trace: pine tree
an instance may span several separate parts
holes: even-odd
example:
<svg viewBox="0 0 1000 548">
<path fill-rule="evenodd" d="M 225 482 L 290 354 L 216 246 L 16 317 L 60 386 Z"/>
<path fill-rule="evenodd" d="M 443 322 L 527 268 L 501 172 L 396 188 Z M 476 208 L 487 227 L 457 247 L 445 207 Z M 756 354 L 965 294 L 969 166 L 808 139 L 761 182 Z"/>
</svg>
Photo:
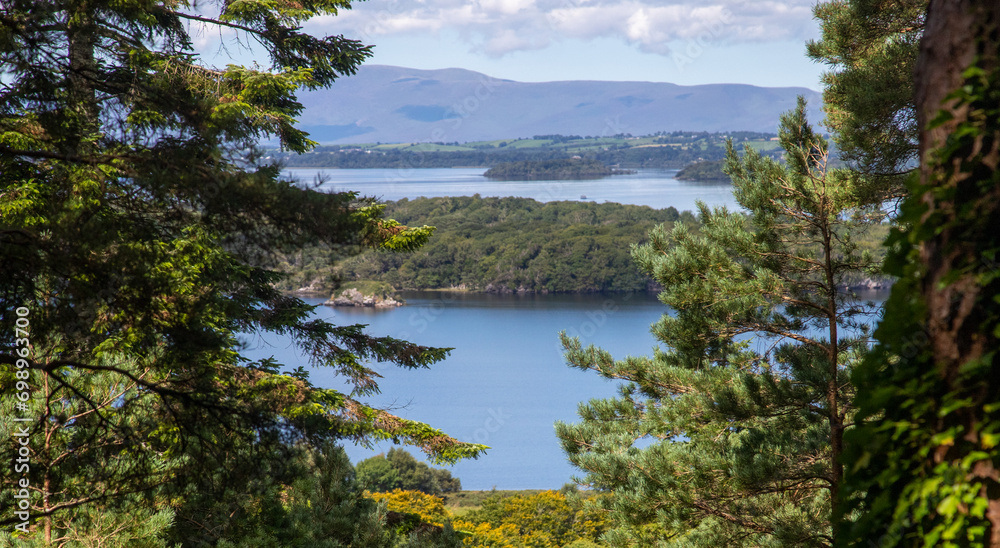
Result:
<svg viewBox="0 0 1000 548">
<path fill-rule="evenodd" d="M 310 242 L 349 255 L 368 245 L 400 250 L 416 248 L 430 236 L 430 227 L 408 228 L 381 217 L 381 206 L 351 193 L 325 194 L 280 179 L 280 168 L 262 159 L 254 144 L 261 138 L 276 137 L 286 149 L 301 152 L 314 145 L 294 124 L 303 107 L 295 99 L 296 89 L 326 87 L 370 57 L 370 47 L 341 36 L 314 37 L 300 31 L 301 21 L 351 7 L 347 0 L 203 2 L 124 0 L 8 0 L 0 8 L 0 266 L 0 407 L 7 416 L 28 418 L 32 468 L 22 476 L 4 468 L 0 501 L 11 508 L 17 481 L 30 480 L 30 533 L 52 543 L 69 513 L 126 508 L 145 497 L 164 497 L 182 520 L 200 511 L 184 501 L 199 478 L 236 494 L 255 487 L 252 471 L 278 467 L 300 445 L 317 448 L 333 439 L 391 439 L 413 444 L 445 462 L 477 455 L 484 447 L 460 442 L 424 424 L 405 420 L 364 404 L 364 396 L 378 391 L 377 376 L 365 360 L 382 360 L 410 368 L 426 367 L 444 357 L 448 351 L 365 334 L 361 326 L 339 326 L 309 318 L 311 307 L 276 290 L 275 256 Z M 206 65 L 192 49 L 191 24 L 232 31 L 267 52 L 270 68 Z M 241 355 L 241 338 L 270 332 L 289 336 L 308 357 L 303 363 L 251 362 Z M 354 387 L 348 394 L 311 385 L 303 365 L 332 367 Z M 13 462 L 19 448 L 6 444 L 2 460 Z M 6 421 L 0 434 L 9 439 L 17 424 Z M 7 513 L 0 521 L 9 526 L 23 521 Z"/>
<path fill-rule="evenodd" d="M 650 233 L 650 242 L 633 248 L 634 258 L 664 289 L 659 299 L 672 309 L 651 330 L 664 347 L 650 357 L 631 357 L 617 362 L 606 352 L 562 336 L 570 365 L 624 381 L 620 397 L 580 404 L 580 424 L 557 424 L 557 432 L 572 463 L 587 472 L 586 483 L 614 494 L 608 506 L 617 527 L 604 536 L 612 545 L 745 546 L 828 546 L 834 543 L 830 512 L 841 483 L 841 440 L 853 412 L 849 372 L 866 349 L 866 324 L 873 305 L 862 303 L 843 285 L 850 276 L 876 268 L 876 261 L 858 250 L 853 240 L 882 217 L 858 200 L 852 172 L 829 168 L 827 142 L 813 132 L 805 120 L 804 102 L 782 118 L 780 141 L 786 152 L 786 165 L 746 149 L 742 157 L 729 145 L 726 170 L 733 180 L 735 197 L 747 213 L 702 207 L 697 231 L 678 224 L 669 233 L 661 227 Z"/>
<path fill-rule="evenodd" d="M 902 197 L 905 193 L 904 176 L 916 166 L 918 128 L 914 103 L 913 73 L 919 41 L 924 30 L 924 16 L 927 0 L 832 0 L 816 4 L 814 14 L 821 24 L 822 39 L 808 43 L 807 52 L 810 57 L 829 66 L 830 70 L 823 75 L 825 126 L 833 132 L 840 157 L 865 177 L 867 184 L 864 189 L 870 199 L 875 201 Z"/>
</svg>

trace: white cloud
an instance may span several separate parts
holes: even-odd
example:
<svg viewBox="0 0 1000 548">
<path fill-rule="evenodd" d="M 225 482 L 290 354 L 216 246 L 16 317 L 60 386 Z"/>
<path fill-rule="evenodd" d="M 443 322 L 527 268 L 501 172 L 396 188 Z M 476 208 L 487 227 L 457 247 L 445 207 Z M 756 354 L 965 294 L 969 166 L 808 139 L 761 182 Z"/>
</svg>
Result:
<svg viewBox="0 0 1000 548">
<path fill-rule="evenodd" d="M 386 0 L 355 3 L 354 8 L 334 17 L 321 17 L 309 22 L 306 29 L 316 33 L 339 34 L 374 42 L 381 36 L 427 33 L 453 30 L 467 42 L 470 50 L 498 57 L 516 51 L 542 48 L 555 41 L 572 38 L 585 40 L 601 38 L 620 39 L 647 52 L 669 55 L 671 43 L 680 44 L 695 41 L 701 44 L 716 43 L 764 42 L 808 38 L 805 34 L 811 26 L 813 0 L 550 0 Z"/>
<path fill-rule="evenodd" d="M 192 21 L 187 24 L 187 31 L 192 43 L 196 50 L 203 51 L 213 47 L 217 47 L 222 43 L 237 36 L 235 31 L 231 28 L 215 26 L 205 23 L 197 21 Z"/>
</svg>

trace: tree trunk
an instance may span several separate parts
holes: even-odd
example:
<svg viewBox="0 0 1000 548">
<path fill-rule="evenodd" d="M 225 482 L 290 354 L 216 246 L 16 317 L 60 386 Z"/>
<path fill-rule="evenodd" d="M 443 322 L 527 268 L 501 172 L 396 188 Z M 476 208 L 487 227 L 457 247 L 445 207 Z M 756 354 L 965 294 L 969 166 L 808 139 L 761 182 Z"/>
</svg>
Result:
<svg viewBox="0 0 1000 548">
<path fill-rule="evenodd" d="M 830 374 L 826 389 L 826 393 L 830 431 L 830 500 L 831 508 L 835 508 L 839 499 L 841 486 L 843 482 L 843 467 L 842 458 L 844 447 L 844 422 L 841 408 L 838 403 L 840 391 L 839 364 L 838 306 L 837 301 L 838 288 L 833 261 L 835 250 L 833 244 L 833 228 L 827 223 L 823 230 L 824 273 L 828 292 L 827 313 L 829 344 L 828 351 Z M 834 546 L 837 542 L 837 527 L 831 530 L 831 541 Z"/>
<path fill-rule="evenodd" d="M 978 428 L 986 416 L 981 404 L 996 398 L 987 384 L 972 386 L 962 378 L 962 367 L 998 348 L 986 303 L 996 296 L 996 284 L 980 284 L 979 275 L 996 266 L 984 264 L 981 254 L 1000 234 L 1000 185 L 988 183 L 1000 164 L 1000 135 L 995 121 L 947 96 L 967 82 L 963 72 L 973 64 L 996 77 L 1000 47 L 1000 1 L 932 0 L 928 9 L 926 26 L 916 70 L 916 105 L 920 132 L 921 184 L 934 188 L 923 196 L 928 209 L 923 218 L 938 230 L 925 241 L 920 251 L 924 275 L 921 290 L 927 306 L 927 328 L 933 360 L 949 394 L 969 397 L 977 404 L 964 407 L 957 418 L 969 445 L 981 447 Z M 988 495 L 986 485 L 1000 486 L 1000 475 L 990 460 L 981 460 L 973 466 L 971 480 L 983 483 L 982 497 L 992 496 L 986 515 L 991 525 L 990 546 L 1000 546 L 1000 500 L 993 488 Z M 944 151 L 944 146 L 960 125 L 971 123 L 987 128 L 970 146 Z M 956 445 L 940 447 L 933 457 L 936 462 L 958 462 L 968 451 Z M 927 126 L 943 110 L 952 117 L 933 129 Z M 939 431 L 956 422 L 940 423 Z M 1000 376 L 994 366 L 993 378 Z"/>
<path fill-rule="evenodd" d="M 45 465 L 42 487 L 42 496 L 41 507 L 44 517 L 43 534 L 46 546 L 52 545 L 52 517 L 49 513 L 50 509 L 50 502 L 49 497 L 52 488 L 51 479 L 51 468 Z M 50 445 L 51 433 L 53 428 L 50 413 L 50 409 L 51 393 L 49 383 L 49 376 L 47 371 L 43 371 L 43 381 L 42 386 L 45 396 L 45 407 L 41 417 L 44 422 L 45 426 L 43 430 L 44 438 L 42 449 L 42 455 L 51 463 Z"/>
<path fill-rule="evenodd" d="M 67 51 L 69 63 L 65 81 L 70 122 L 76 130 L 68 134 L 73 136 L 65 145 L 67 154 L 81 155 L 84 140 L 98 129 L 99 111 L 95 88 L 97 76 L 95 49 L 98 30 L 93 21 L 93 14 L 87 0 L 71 3 L 67 13 L 68 19 L 66 31 L 67 43 Z"/>
</svg>

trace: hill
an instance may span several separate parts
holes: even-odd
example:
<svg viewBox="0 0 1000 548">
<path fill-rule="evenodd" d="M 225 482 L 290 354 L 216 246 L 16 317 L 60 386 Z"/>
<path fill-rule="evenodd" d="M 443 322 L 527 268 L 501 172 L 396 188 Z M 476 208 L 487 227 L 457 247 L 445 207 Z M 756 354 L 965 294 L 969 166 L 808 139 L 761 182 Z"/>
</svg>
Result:
<svg viewBox="0 0 1000 548">
<path fill-rule="evenodd" d="M 484 176 L 491 179 L 524 181 L 529 180 L 551 180 L 596 179 L 622 173 L 631 173 L 623 170 L 614 170 L 595 160 L 569 159 L 552 159 L 554 160 L 534 161 L 508 162 L 496 165 L 485 172 Z"/>
<path fill-rule="evenodd" d="M 725 155 L 725 144 L 729 139 L 741 146 L 749 146 L 766 156 L 779 157 L 782 149 L 772 133 L 736 131 L 721 133 L 674 131 L 636 137 L 621 134 L 607 137 L 584 137 L 577 135 L 536 135 L 532 137 L 461 143 L 432 142 L 399 144 L 375 144 L 321 145 L 311 152 L 298 154 L 272 149 L 268 150 L 269 159 L 278 161 L 288 167 L 341 168 L 353 169 L 372 168 L 392 168 L 493 167 L 505 163 L 544 162 L 568 162 L 573 159 L 620 168 L 678 169 L 698 161 L 721 160 Z"/>
<path fill-rule="evenodd" d="M 337 279 L 344 284 L 371 281 L 386 283 L 397 289 L 454 289 L 498 293 L 530 292 L 535 293 L 582 293 L 648 290 L 652 284 L 631 259 L 629 245 L 644 241 L 654 225 L 682 221 L 692 224 L 696 221 L 689 212 L 679 213 L 673 207 L 659 211 L 645 206 L 623 205 L 615 203 L 555 202 L 542 203 L 524 198 L 485 198 L 475 197 L 421 198 L 387 203 L 386 216 L 409 226 L 432 225 L 438 227 L 429 243 L 414 253 L 391 253 L 372 251 L 336 262 L 336 252 L 310 248 L 295 257 L 289 257 L 285 268 L 294 275 L 280 288 L 288 290 L 309 286 L 314 290 L 330 290 Z"/>
<path fill-rule="evenodd" d="M 684 181 L 703 181 L 707 182 L 726 181 L 730 181 L 730 178 L 723 170 L 724 161 L 719 160 L 713 161 L 702 161 L 693 163 L 686 166 L 675 175 L 676 179 Z"/>
<path fill-rule="evenodd" d="M 821 120 L 821 101 L 819 93 L 805 88 L 768 88 L 737 84 L 716 84 L 692 86 L 647 82 L 576 81 L 529 83 L 495 79 L 480 73 L 459 69 L 421 70 L 379 65 L 362 66 L 356 75 L 341 79 L 329 89 L 303 92 L 299 98 L 306 108 L 301 125 L 319 143 L 400 142 L 462 142 L 555 133 L 600 136 L 623 134 L 645 135 L 661 131 L 775 131 L 780 114 L 794 107 L 797 94 L 809 100 L 811 120 Z"/>
<path fill-rule="evenodd" d="M 308 248 L 288 258 L 282 266 L 290 275 L 278 288 L 289 291 L 303 288 L 327 294 L 339 285 L 373 293 L 386 291 L 388 287 L 399 290 L 454 289 L 494 293 L 580 293 L 649 291 L 658 287 L 633 262 L 629 246 L 645 241 L 654 225 L 681 222 L 697 232 L 698 222 L 692 213 L 669 208 L 658 210 L 643 206 L 568 201 L 543 203 L 524 198 L 442 197 L 387 202 L 386 215 L 408 226 L 432 225 L 437 227 L 429 243 L 413 253 L 391 253 L 371 250 L 346 259 L 335 250 Z M 862 250 L 881 256 L 888 225 L 878 225 L 856 242 Z M 869 287 L 871 280 L 861 277 L 845 281 L 852 287 Z"/>
</svg>

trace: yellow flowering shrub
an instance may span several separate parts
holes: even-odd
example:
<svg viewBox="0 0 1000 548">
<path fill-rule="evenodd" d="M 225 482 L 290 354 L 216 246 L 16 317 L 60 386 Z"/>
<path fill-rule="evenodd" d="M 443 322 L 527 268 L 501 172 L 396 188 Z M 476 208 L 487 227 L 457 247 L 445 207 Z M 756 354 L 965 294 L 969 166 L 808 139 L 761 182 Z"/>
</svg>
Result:
<svg viewBox="0 0 1000 548">
<path fill-rule="evenodd" d="M 402 513 L 418 515 L 423 522 L 429 523 L 440 526 L 451 519 L 451 515 L 445 507 L 442 498 L 416 491 L 396 489 L 388 493 L 370 493 L 369 497 L 379 502 L 386 501 L 388 510 Z"/>
<path fill-rule="evenodd" d="M 578 498 L 570 499 L 556 491 L 545 491 L 533 494 L 493 495 L 486 499 L 481 507 L 456 518 L 445 506 L 443 499 L 417 491 L 397 490 L 386 493 L 369 493 L 372 499 L 386 503 L 388 510 L 419 517 L 420 522 L 441 526 L 448 522 L 462 535 L 463 546 L 474 548 L 560 548 L 576 543 L 580 546 L 593 546 L 605 529 L 606 522 L 601 511 L 589 508 Z"/>
</svg>

